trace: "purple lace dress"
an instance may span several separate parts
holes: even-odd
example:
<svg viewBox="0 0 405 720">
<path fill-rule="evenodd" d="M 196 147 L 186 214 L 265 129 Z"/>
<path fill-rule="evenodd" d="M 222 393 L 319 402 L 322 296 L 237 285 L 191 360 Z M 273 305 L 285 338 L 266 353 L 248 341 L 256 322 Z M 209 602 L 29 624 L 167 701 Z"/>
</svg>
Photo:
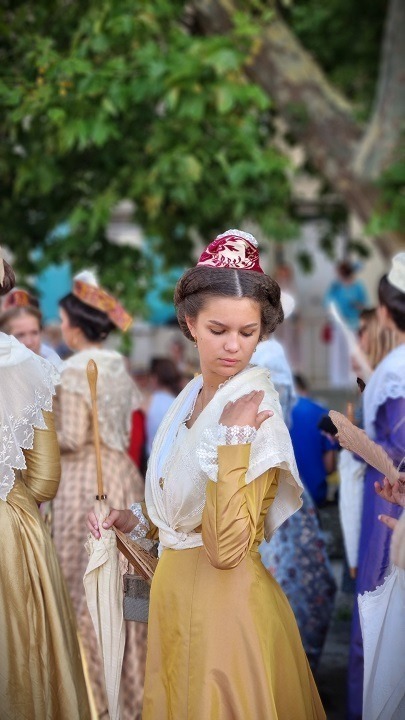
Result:
<svg viewBox="0 0 405 720">
<path fill-rule="evenodd" d="M 358 572 L 356 580 L 356 594 L 362 594 L 366 591 L 370 591 L 382 584 L 388 572 L 391 531 L 378 520 L 378 514 L 384 514 L 398 518 L 402 512 L 402 508 L 381 499 L 375 492 L 374 482 L 382 479 L 381 473 L 368 465 L 365 475 L 364 484 L 364 493 L 358 563 Z M 378 409 L 374 423 L 375 433 L 374 440 L 386 450 L 396 466 L 400 467 L 405 454 L 405 396 L 394 399 L 388 398 Z M 351 640 L 348 681 L 348 720 L 362 720 L 363 672 L 363 647 L 357 601 L 354 606 Z"/>
</svg>

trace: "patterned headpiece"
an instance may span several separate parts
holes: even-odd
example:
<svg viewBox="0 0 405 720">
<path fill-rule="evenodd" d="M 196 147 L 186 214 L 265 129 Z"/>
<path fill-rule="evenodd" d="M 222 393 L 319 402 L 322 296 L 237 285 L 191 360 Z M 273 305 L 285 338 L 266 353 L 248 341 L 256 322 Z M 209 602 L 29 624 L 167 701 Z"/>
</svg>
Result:
<svg viewBox="0 0 405 720">
<path fill-rule="evenodd" d="M 208 246 L 201 255 L 197 264 L 199 266 L 208 266 L 216 268 L 228 268 L 244 270 L 252 270 L 258 272 L 263 273 L 259 260 L 258 243 L 254 236 L 248 233 L 235 229 L 231 229 L 219 235 Z"/>
<path fill-rule="evenodd" d="M 2 306 L 2 310 L 5 311 L 14 308 L 38 307 L 38 301 L 29 294 L 26 290 L 18 288 L 14 288 L 4 298 Z"/>
<path fill-rule="evenodd" d="M 237 229 L 231 229 L 217 236 L 215 240 L 204 250 L 199 259 L 197 266 L 207 266 L 217 268 L 228 268 L 244 270 L 252 270 L 264 274 L 259 261 L 258 243 L 256 239 L 252 234 L 241 231 Z M 295 307 L 295 299 L 288 293 L 281 290 L 281 295 L 280 299 L 284 314 L 286 320 L 292 313 Z"/>
<path fill-rule="evenodd" d="M 125 332 L 129 329 L 133 321 L 133 319 L 125 310 L 117 300 L 96 284 L 96 280 L 93 274 L 85 271 L 75 277 L 72 293 L 85 304 L 106 314 L 112 323 L 121 330 Z"/>
</svg>

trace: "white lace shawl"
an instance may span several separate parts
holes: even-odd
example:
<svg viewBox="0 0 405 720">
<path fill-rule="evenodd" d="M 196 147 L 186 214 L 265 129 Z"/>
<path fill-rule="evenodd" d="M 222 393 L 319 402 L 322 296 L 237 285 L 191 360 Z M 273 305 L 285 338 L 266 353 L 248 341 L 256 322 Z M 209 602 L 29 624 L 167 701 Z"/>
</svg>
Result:
<svg viewBox="0 0 405 720">
<path fill-rule="evenodd" d="M 52 364 L 29 350 L 13 337 L 0 332 L 0 496 L 1 500 L 5 501 L 15 482 L 15 471 L 27 468 L 23 451 L 33 448 L 34 428 L 45 429 L 46 427 L 42 412 L 52 410 L 52 397 L 55 392 L 55 386 L 59 379 L 59 375 Z"/>
<path fill-rule="evenodd" d="M 158 528 L 161 546 L 170 548 L 183 549 L 202 545 L 201 534 L 193 531 L 201 524 L 208 478 L 216 482 L 218 468 L 217 455 L 219 418 L 226 403 L 254 390 L 264 390 L 265 396 L 259 409 L 273 409 L 274 416 L 265 421 L 259 429 L 251 446 L 250 460 L 245 482 L 249 483 L 271 468 L 280 468 L 278 493 L 266 517 L 265 530 L 267 539 L 292 514 L 301 506 L 302 485 L 299 478 L 289 433 L 283 420 L 277 393 L 266 369 L 250 366 L 248 368 L 223 384 L 189 430 L 184 422 L 191 412 L 202 383 L 202 376 L 197 377 L 189 383 L 177 398 L 166 415 L 154 440 L 146 478 L 145 498 L 149 517 Z"/>
<path fill-rule="evenodd" d="M 364 424 L 365 430 L 368 436 L 373 439 L 375 438 L 375 422 L 378 410 L 389 398 L 394 399 L 405 397 L 405 342 L 393 350 L 385 357 L 375 370 L 366 386 L 363 396 L 364 418 Z"/>
<path fill-rule="evenodd" d="M 90 359 L 94 359 L 98 369 L 97 396 L 100 436 L 105 445 L 117 450 L 126 451 L 128 447 L 131 428 L 132 412 L 140 407 L 141 401 L 141 394 L 135 383 L 127 372 L 123 356 L 118 352 L 105 349 L 96 348 L 79 351 L 65 362 L 61 377 L 61 384 L 64 390 L 70 393 L 79 394 L 90 409 L 91 405 L 90 392 L 87 377 L 87 365 Z"/>
</svg>

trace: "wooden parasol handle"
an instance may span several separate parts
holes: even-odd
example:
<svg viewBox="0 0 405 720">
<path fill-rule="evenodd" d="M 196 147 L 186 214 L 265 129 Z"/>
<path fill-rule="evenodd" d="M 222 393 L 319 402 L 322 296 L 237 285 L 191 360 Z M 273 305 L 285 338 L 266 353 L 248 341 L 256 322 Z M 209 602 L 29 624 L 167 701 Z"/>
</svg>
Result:
<svg viewBox="0 0 405 720">
<path fill-rule="evenodd" d="M 102 474 L 101 453 L 97 403 L 97 386 L 98 370 L 95 361 L 91 359 L 88 363 L 87 368 L 87 377 L 89 385 L 91 398 L 94 438 L 96 457 L 97 478 L 98 494 L 96 497 L 97 500 L 103 500 L 108 497 L 104 494 Z"/>
</svg>

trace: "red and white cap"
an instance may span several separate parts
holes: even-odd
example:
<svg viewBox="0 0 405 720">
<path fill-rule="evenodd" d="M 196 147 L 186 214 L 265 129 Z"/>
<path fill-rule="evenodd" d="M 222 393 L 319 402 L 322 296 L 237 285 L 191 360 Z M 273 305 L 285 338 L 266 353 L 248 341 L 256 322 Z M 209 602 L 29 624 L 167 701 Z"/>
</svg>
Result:
<svg viewBox="0 0 405 720">
<path fill-rule="evenodd" d="M 261 269 L 258 247 L 258 242 L 252 234 L 236 229 L 230 229 L 225 232 L 217 236 L 214 241 L 210 243 L 200 256 L 197 266 L 204 266 L 216 268 L 226 268 L 255 271 L 261 273 L 265 272 Z M 285 318 L 292 314 L 295 306 L 294 298 L 286 292 L 281 291 L 281 302 Z"/>
<path fill-rule="evenodd" d="M 216 237 L 202 253 L 197 264 L 199 266 L 208 266 L 216 268 L 227 268 L 243 270 L 252 270 L 258 272 L 263 273 L 259 260 L 258 243 L 255 237 L 249 233 L 244 232 L 236 229 L 230 229 Z"/>
</svg>

